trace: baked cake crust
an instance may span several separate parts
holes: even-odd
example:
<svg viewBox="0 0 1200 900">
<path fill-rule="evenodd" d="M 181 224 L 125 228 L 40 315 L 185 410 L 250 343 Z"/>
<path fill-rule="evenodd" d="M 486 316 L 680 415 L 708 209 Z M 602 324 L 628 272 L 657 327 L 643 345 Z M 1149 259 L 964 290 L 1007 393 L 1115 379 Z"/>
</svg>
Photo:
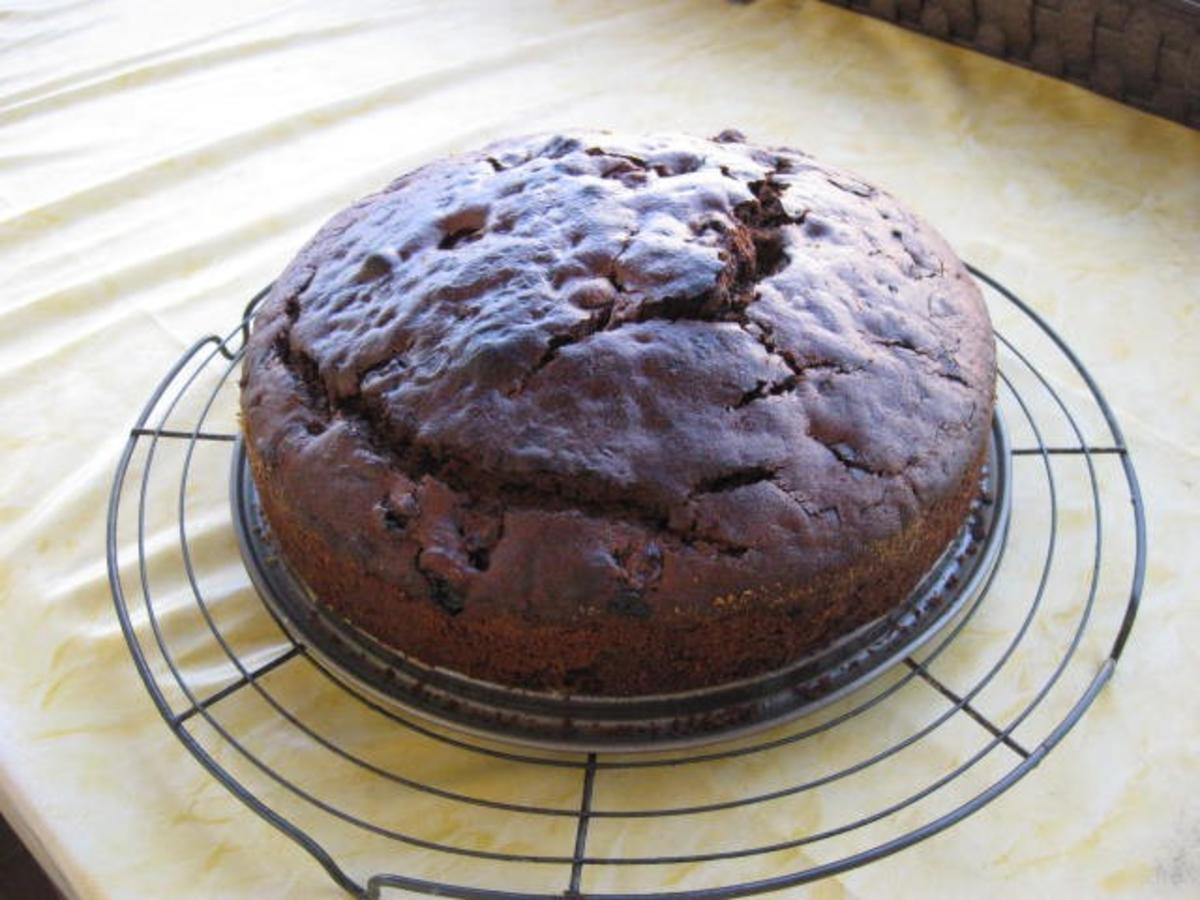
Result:
<svg viewBox="0 0 1200 900">
<path fill-rule="evenodd" d="M 335 217 L 308 243 L 277 281 L 256 317 L 243 369 L 242 409 L 247 451 L 267 521 L 290 564 L 325 604 L 383 642 L 422 661 L 509 686 L 606 695 L 661 693 L 706 686 L 779 668 L 884 614 L 904 599 L 961 527 L 977 490 L 989 432 L 995 380 L 994 340 L 979 290 L 942 238 L 888 194 L 794 150 L 756 146 L 730 131 L 711 141 L 677 135 L 633 136 L 581 131 L 513 139 L 419 168 Z"/>
</svg>

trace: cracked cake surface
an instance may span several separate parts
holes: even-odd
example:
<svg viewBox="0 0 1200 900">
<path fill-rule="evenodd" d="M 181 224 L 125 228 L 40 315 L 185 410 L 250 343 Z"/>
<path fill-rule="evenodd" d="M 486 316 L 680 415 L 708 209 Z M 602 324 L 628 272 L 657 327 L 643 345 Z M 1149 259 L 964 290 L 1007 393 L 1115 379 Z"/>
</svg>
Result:
<svg viewBox="0 0 1200 900">
<path fill-rule="evenodd" d="M 992 415 L 995 369 L 992 331 L 979 291 L 945 241 L 888 194 L 795 150 L 754 145 L 733 131 L 714 138 L 579 131 L 512 139 L 426 165 L 339 214 L 321 229 L 279 278 L 256 317 L 243 371 L 242 410 L 247 449 L 267 520 L 288 561 L 322 602 L 380 640 L 424 662 L 512 686 L 598 694 L 646 694 L 706 686 L 779 668 L 884 614 L 901 602 L 961 527 L 976 493 Z"/>
</svg>

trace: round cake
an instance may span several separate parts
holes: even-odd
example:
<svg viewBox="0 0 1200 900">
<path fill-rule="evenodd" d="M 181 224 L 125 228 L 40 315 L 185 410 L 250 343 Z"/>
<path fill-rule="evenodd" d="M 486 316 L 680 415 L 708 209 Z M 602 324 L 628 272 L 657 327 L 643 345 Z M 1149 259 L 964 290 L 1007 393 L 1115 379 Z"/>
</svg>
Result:
<svg viewBox="0 0 1200 900">
<path fill-rule="evenodd" d="M 244 364 L 241 399 L 245 444 L 264 515 L 284 558 L 320 602 L 372 637 L 418 661 L 510 687 L 604 696 L 673 693 L 759 675 L 809 657 L 898 607 L 959 533 L 978 494 L 993 409 L 996 349 L 980 290 L 941 237 L 883 191 L 795 150 L 754 145 L 734 131 L 713 138 L 582 131 L 512 139 L 423 166 L 332 218 L 277 280 L 256 317 Z"/>
</svg>

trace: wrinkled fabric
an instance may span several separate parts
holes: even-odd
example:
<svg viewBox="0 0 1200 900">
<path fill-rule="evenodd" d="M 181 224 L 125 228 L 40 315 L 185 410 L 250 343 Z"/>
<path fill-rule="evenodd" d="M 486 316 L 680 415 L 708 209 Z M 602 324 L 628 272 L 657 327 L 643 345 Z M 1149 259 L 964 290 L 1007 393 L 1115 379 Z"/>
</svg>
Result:
<svg viewBox="0 0 1200 900">
<path fill-rule="evenodd" d="M 142 404 L 173 362 L 200 336 L 234 330 L 246 302 L 335 210 L 422 162 L 511 134 L 578 126 L 713 133 L 735 126 L 757 141 L 795 146 L 886 187 L 931 221 L 965 258 L 1014 289 L 1064 335 L 1105 391 L 1125 431 L 1144 489 L 1151 547 L 1142 610 L 1114 678 L 1081 721 L 1027 778 L 977 814 L 916 848 L 786 894 L 795 897 L 1056 896 L 1186 897 L 1200 892 L 1200 801 L 1186 787 L 1200 778 L 1200 697 L 1193 688 L 1200 624 L 1193 543 L 1200 504 L 1199 134 L 1052 80 L 817 3 L 453 2 L 6 2 L 0 18 L 0 455 L 0 808 L 71 897 L 337 897 L 326 872 L 213 780 L 166 728 L 135 671 L 114 612 L 105 567 L 105 512 L 114 468 Z M 1084 460 L 1055 456 L 1056 548 L 1044 595 L 1018 647 L 971 702 L 981 715 L 1005 727 L 1053 673 L 1086 607 L 1087 629 L 1061 676 L 1011 739 L 1032 753 L 1074 705 L 1107 656 L 1125 611 L 1133 552 L 1129 496 L 1116 454 L 1094 459 L 1103 511 L 1103 562 L 1093 604 L 1086 606 L 1096 523 Z M 675 855 L 752 847 L 818 833 L 900 800 L 983 751 L 993 736 L 959 713 L 914 744 L 854 776 L 748 808 L 653 819 L 594 818 L 587 837 L 590 856 Z M 257 755 L 322 798 L 415 838 L 474 850 L 571 857 L 576 819 L 483 809 L 401 786 L 332 756 L 245 688 L 212 707 L 212 716 Z M 279 704 L 382 770 L 473 797 L 573 811 L 580 804 L 581 770 L 532 766 L 467 752 L 383 720 L 295 658 L 262 679 Z M 945 696 L 912 678 L 884 704 L 803 743 L 718 763 L 597 773 L 593 809 L 603 811 L 704 804 L 772 791 L 845 768 L 933 722 L 948 709 Z M 886 819 L 838 837 L 750 858 L 666 866 L 584 866 L 584 891 L 679 891 L 764 878 L 835 860 L 894 838 L 951 810 L 1013 771 L 1021 756 L 1001 745 L 940 791 Z M 337 824 L 262 777 L 197 714 L 185 727 L 227 767 L 314 835 L 359 885 L 377 871 L 483 887 L 560 893 L 570 883 L 570 865 L 491 863 L 449 856 Z M 191 563 L 215 621 L 247 668 L 273 661 L 287 642 L 253 595 L 232 534 L 227 495 L 230 444 L 213 441 L 195 450 L 184 500 Z M 1014 529 L 988 599 L 930 671 L 953 690 L 966 692 L 999 661 L 1031 606 L 1050 535 L 1046 463 L 1033 456 L 1014 461 Z M 167 644 L 196 696 L 209 696 L 238 677 L 197 611 L 180 551 L 178 493 L 184 447 L 165 438 L 155 452 L 145 513 L 147 573 Z M 987 293 L 996 328 L 1037 364 L 1095 445 L 1113 444 L 1081 378 L 1013 304 Z M 153 645 L 136 571 L 136 486 L 147 468 L 144 440 L 132 465 L 118 532 L 122 582 L 156 674 L 169 678 Z M 208 393 L 216 392 L 205 430 L 236 430 L 236 375 L 219 385 L 221 358 L 207 365 L 166 426 L 193 428 Z M 1030 406 L 1048 444 L 1076 443 L 1070 421 L 1009 349 L 999 363 Z M 1002 386 L 999 404 L 1017 447 L 1036 439 L 1011 391 Z M 790 735 L 850 707 L 854 698 L 771 735 Z M 189 708 L 179 688 L 166 689 L 175 713 Z"/>
</svg>

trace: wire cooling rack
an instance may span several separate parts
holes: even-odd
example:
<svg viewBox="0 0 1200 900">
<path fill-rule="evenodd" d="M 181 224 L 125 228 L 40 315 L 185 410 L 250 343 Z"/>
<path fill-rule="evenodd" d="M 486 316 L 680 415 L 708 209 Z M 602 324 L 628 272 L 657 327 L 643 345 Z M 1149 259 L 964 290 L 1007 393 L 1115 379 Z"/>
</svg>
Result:
<svg viewBox="0 0 1200 900">
<path fill-rule="evenodd" d="M 1112 676 L 1136 615 L 1145 569 L 1146 535 L 1139 485 L 1121 430 L 1095 382 L 1067 344 L 1029 305 L 981 271 L 971 271 L 986 289 L 1000 347 L 999 406 L 1011 431 L 1013 499 L 1007 544 L 991 580 L 937 638 L 874 681 L 825 709 L 770 731 L 706 747 L 646 754 L 528 751 L 464 734 L 383 706 L 293 638 L 256 593 L 238 555 L 228 495 L 228 474 L 237 436 L 236 371 L 260 292 L 230 334 L 199 339 L 167 372 L 132 429 L 116 473 L 108 512 L 107 557 L 113 600 L 136 667 L 167 726 L 218 783 L 310 854 L 339 886 L 357 897 L 378 898 L 395 889 L 478 900 L 529 898 L 739 897 L 810 882 L 880 859 L 945 830 L 981 809 L 1037 766 L 1075 724 Z"/>
</svg>

